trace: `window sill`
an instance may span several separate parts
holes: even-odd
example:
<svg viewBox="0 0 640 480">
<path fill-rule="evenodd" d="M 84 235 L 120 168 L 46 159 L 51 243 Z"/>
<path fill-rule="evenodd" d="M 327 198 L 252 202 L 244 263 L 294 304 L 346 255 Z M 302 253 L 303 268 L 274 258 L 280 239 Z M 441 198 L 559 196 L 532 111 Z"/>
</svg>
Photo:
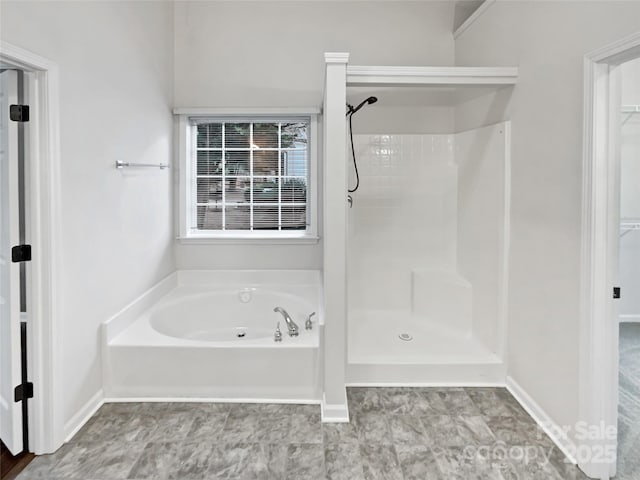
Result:
<svg viewBox="0 0 640 480">
<path fill-rule="evenodd" d="M 177 237 L 178 243 L 186 245 L 223 245 L 227 244 L 240 245 L 252 244 L 261 245 L 281 245 L 304 244 L 317 244 L 320 238 L 317 236 L 271 236 L 267 235 L 261 236 L 223 236 L 201 235 L 191 235 L 187 236 L 181 236 Z"/>
</svg>

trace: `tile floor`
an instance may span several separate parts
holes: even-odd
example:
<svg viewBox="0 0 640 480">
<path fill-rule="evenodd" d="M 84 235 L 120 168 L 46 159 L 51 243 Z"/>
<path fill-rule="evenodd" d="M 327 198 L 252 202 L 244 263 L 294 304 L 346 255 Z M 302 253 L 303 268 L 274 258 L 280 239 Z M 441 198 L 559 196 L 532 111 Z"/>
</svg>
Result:
<svg viewBox="0 0 640 480">
<path fill-rule="evenodd" d="M 619 386 L 618 429 L 619 433 L 618 460 L 616 480 L 635 480 L 640 479 L 640 422 L 640 323 L 622 323 L 620 327 L 620 341 Z"/>
<path fill-rule="evenodd" d="M 117 480 L 122 479 L 208 479 L 375 480 L 488 479 L 507 480 L 524 479 L 561 480 L 586 478 L 572 465 L 564 462 L 563 456 L 504 388 L 348 388 L 348 397 L 352 421 L 348 424 L 321 424 L 318 405 L 144 403 L 104 405 L 71 441 L 54 454 L 37 457 L 18 478 L 22 480 L 47 479 Z"/>
</svg>

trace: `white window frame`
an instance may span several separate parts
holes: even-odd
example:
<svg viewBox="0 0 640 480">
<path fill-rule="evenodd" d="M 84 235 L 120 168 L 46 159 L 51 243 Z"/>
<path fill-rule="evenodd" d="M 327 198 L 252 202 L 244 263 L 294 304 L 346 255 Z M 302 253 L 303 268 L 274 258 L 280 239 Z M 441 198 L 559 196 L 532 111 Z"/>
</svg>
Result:
<svg viewBox="0 0 640 480">
<path fill-rule="evenodd" d="M 176 108 L 173 113 L 177 116 L 179 157 L 178 174 L 179 190 L 178 211 L 178 240 L 182 243 L 202 244 L 213 243 L 275 243 L 279 244 L 318 243 L 318 167 L 317 163 L 319 139 L 318 134 L 318 118 L 319 112 L 317 108 L 257 109 L 233 108 Z M 305 231 L 272 231 L 248 232 L 202 231 L 194 232 L 190 229 L 192 212 L 194 165 L 192 158 L 193 153 L 192 118 L 211 118 L 217 121 L 226 118 L 233 120 L 240 118 L 253 121 L 263 118 L 270 120 L 280 117 L 305 117 L 309 119 L 309 178 L 307 191 L 309 215 L 309 225 Z"/>
</svg>

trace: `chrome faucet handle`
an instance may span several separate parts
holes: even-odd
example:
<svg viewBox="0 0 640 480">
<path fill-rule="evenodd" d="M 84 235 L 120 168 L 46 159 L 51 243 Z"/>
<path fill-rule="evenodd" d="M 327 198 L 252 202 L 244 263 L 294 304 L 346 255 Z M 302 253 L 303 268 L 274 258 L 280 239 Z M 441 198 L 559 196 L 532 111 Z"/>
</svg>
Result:
<svg viewBox="0 0 640 480">
<path fill-rule="evenodd" d="M 307 330 L 311 330 L 313 326 L 313 324 L 311 319 L 315 314 L 316 316 L 316 312 L 312 312 L 307 318 L 305 324 L 305 329 Z"/>
<path fill-rule="evenodd" d="M 277 325 L 274 335 L 274 341 L 277 342 L 281 342 L 282 340 L 282 333 L 280 329 L 280 322 L 278 322 Z"/>
</svg>

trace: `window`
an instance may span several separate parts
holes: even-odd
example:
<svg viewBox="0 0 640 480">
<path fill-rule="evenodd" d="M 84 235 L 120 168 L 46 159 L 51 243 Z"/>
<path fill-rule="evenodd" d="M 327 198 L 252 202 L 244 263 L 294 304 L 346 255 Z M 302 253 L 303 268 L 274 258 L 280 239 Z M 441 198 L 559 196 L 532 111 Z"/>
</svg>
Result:
<svg viewBox="0 0 640 480">
<path fill-rule="evenodd" d="M 211 117 L 187 115 L 180 119 L 184 132 L 184 157 L 182 182 L 184 206 L 181 210 L 181 237 L 188 239 L 244 238 L 293 239 L 315 238 L 315 164 L 312 146 L 316 120 L 311 116 L 271 117 L 239 117 L 235 116 Z"/>
</svg>

